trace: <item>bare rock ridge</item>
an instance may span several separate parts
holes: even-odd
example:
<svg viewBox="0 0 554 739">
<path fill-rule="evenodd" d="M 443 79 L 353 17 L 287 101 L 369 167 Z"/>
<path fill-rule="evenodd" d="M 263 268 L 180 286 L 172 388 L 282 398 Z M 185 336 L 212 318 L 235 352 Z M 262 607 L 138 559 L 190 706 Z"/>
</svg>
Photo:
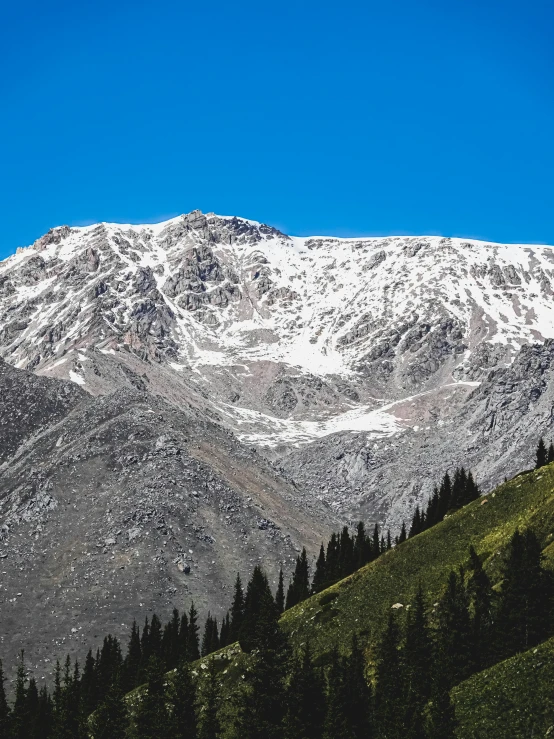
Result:
<svg viewBox="0 0 554 739">
<path fill-rule="evenodd" d="M 78 640 L 125 623 L 143 608 L 167 609 L 193 595 L 200 606 L 216 610 L 225 603 L 236 569 L 246 572 L 255 560 L 288 561 L 302 543 L 313 553 L 330 528 L 360 516 L 395 526 L 429 495 L 431 485 L 449 466 L 470 464 L 484 489 L 529 465 L 538 434 L 551 431 L 554 403 L 554 248 L 547 246 L 508 245 L 435 237 L 348 238 L 292 237 L 252 220 L 193 212 L 162 223 L 142 225 L 100 224 L 79 228 L 59 227 L 0 263 L 0 507 L 3 612 L 12 639 L 40 613 L 48 627 L 36 642 L 43 658 L 52 651 L 52 640 Z"/>
</svg>

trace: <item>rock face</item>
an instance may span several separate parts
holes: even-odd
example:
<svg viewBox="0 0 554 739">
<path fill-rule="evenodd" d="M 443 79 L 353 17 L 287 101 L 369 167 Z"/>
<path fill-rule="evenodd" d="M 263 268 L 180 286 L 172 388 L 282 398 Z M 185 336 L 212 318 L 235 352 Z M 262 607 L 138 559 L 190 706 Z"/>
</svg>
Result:
<svg viewBox="0 0 554 739">
<path fill-rule="evenodd" d="M 56 593 L 74 588 L 108 600 L 103 611 L 87 594 L 87 613 L 107 613 L 98 633 L 113 619 L 127 622 L 136 609 L 135 590 L 149 608 L 169 606 L 184 594 L 194 595 L 201 606 L 217 609 L 237 569 L 246 572 L 255 558 L 288 559 L 302 542 L 313 552 L 330 527 L 359 516 L 397 526 L 428 494 L 433 483 L 449 466 L 470 464 L 484 490 L 531 463 L 537 437 L 551 429 L 553 404 L 554 248 L 543 246 L 517 246 L 432 237 L 344 239 L 291 237 L 258 222 L 195 211 L 163 223 L 140 226 L 101 224 L 79 228 L 58 227 L 0 264 L 0 341 L 2 404 L 0 416 L 1 509 L 8 578 L 30 557 L 35 568 L 56 572 Z M 69 570 L 47 569 L 61 545 Z M 24 596 L 10 595 L 10 609 L 23 608 Z M 14 611 L 14 624 L 24 623 L 23 611 Z M 72 525 L 80 532 L 72 549 Z"/>
<path fill-rule="evenodd" d="M 322 506 L 300 501 L 293 483 L 224 429 L 203 418 L 199 412 L 179 410 L 151 394 L 125 388 L 95 398 L 72 383 L 39 377 L 0 363 L 0 393 L 3 416 L 23 420 L 16 442 L 2 434 L 0 537 L 3 656 L 11 663 L 23 643 L 32 662 L 47 671 L 49 659 L 68 650 L 77 653 L 109 632 L 125 637 L 133 618 L 154 612 L 168 616 L 173 607 L 185 608 L 193 598 L 200 611 L 220 613 L 229 605 L 236 572 L 248 573 L 255 564 L 262 561 L 275 581 L 280 561 L 289 570 L 302 543 L 314 553 L 334 522 Z"/>
</svg>

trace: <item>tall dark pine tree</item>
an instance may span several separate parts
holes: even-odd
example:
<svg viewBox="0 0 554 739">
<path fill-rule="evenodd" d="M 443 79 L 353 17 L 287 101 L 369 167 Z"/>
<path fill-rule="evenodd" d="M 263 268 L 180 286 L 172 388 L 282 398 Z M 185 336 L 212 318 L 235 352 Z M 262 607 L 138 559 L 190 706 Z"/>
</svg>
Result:
<svg viewBox="0 0 554 739">
<path fill-rule="evenodd" d="M 9 739 L 10 721 L 10 714 L 4 686 L 5 679 L 3 669 L 2 661 L 0 659 L 0 739 Z"/>
<path fill-rule="evenodd" d="M 283 733 L 284 739 L 321 739 L 325 712 L 325 695 L 322 675 L 313 665 L 310 647 L 306 645 L 302 655 L 294 658 L 291 666 L 286 694 L 286 711 L 283 723 Z"/>
<path fill-rule="evenodd" d="M 327 705 L 323 729 L 323 739 L 334 739 L 338 736 L 342 739 L 355 739 L 350 720 L 350 697 L 348 693 L 348 685 L 345 662 L 340 656 L 335 648 L 332 654 L 331 664 L 328 671 L 327 680 Z"/>
<path fill-rule="evenodd" d="M 491 650 L 493 639 L 493 604 L 494 594 L 489 577 L 484 570 L 482 562 L 472 545 L 469 551 L 469 568 L 470 578 L 468 584 L 468 589 L 471 611 L 471 635 L 468 646 L 471 651 L 471 671 L 480 671 L 489 666 L 491 659 Z"/>
<path fill-rule="evenodd" d="M 286 638 L 278 624 L 279 615 L 265 575 L 257 565 L 248 586 L 245 602 L 245 618 L 241 640 L 248 651 L 256 650 L 252 656 L 252 666 L 238 713 L 237 730 L 242 739 L 282 739 L 282 725 L 285 703 L 285 678 L 288 655 L 288 646 Z"/>
<path fill-rule="evenodd" d="M 401 544 L 406 541 L 407 537 L 406 527 L 404 522 L 402 522 L 402 525 L 400 534 L 398 538 L 398 544 Z"/>
<path fill-rule="evenodd" d="M 541 547 L 534 532 L 528 529 L 525 533 L 515 532 L 511 541 L 503 572 L 504 577 L 500 594 L 497 621 L 498 642 L 497 647 L 499 657 L 506 657 L 519 651 L 525 650 L 538 643 L 550 633 L 553 625 L 552 609 L 553 599 L 553 582 L 551 572 L 543 569 Z"/>
<path fill-rule="evenodd" d="M 81 708 L 83 715 L 88 716 L 96 709 L 98 703 L 97 698 L 96 674 L 95 667 L 95 661 L 90 648 L 86 657 L 80 686 Z M 127 689 L 130 690 L 135 687 L 134 683 Z"/>
<path fill-rule="evenodd" d="M 163 662 L 157 657 L 152 654 L 147 669 L 147 684 L 146 689 L 137 708 L 135 720 L 138 739 L 158 739 L 162 737 L 170 736 L 172 727 L 170 718 L 167 708 L 167 699 L 165 687 L 165 676 Z"/>
<path fill-rule="evenodd" d="M 188 664 L 183 661 L 178 665 L 173 684 L 171 696 L 171 701 L 173 708 L 173 719 L 175 735 L 175 739 L 197 739 L 196 691 L 195 685 L 192 679 L 190 668 Z"/>
<path fill-rule="evenodd" d="M 451 572 L 449 576 L 445 591 L 439 602 L 438 619 L 437 644 L 445 666 L 445 671 L 450 687 L 460 682 L 468 676 L 471 668 L 470 659 L 471 655 L 467 647 L 470 642 L 471 631 L 468 599 L 464 585 L 462 573 Z"/>
<path fill-rule="evenodd" d="M 551 439 L 548 449 L 547 454 L 547 464 L 554 462 L 554 445 Z"/>
<path fill-rule="evenodd" d="M 322 543 L 318 558 L 316 562 L 315 570 L 312 585 L 311 591 L 313 594 L 321 592 L 327 585 L 327 580 L 328 580 L 326 568 L 326 563 L 325 550 Z"/>
<path fill-rule="evenodd" d="M 293 579 L 287 591 L 286 606 L 287 610 L 302 601 L 309 597 L 309 570 L 306 550 L 303 548 L 300 556 L 297 557 L 295 570 L 293 575 Z"/>
<path fill-rule="evenodd" d="M 404 680 L 405 676 L 400 648 L 401 638 L 400 631 L 395 617 L 391 611 L 387 627 L 378 649 L 377 658 L 375 703 L 376 716 L 375 721 L 378 728 L 377 735 L 387 737 L 387 739 L 396 739 L 403 735 L 404 727 Z"/>
<path fill-rule="evenodd" d="M 547 464 L 548 454 L 543 438 L 541 437 L 539 440 L 536 451 L 536 458 L 535 469 L 539 469 Z"/>
<path fill-rule="evenodd" d="M 213 617 L 209 613 L 206 621 L 202 643 L 202 656 L 206 656 L 218 650 L 219 648 L 219 641 L 217 619 Z"/>
<path fill-rule="evenodd" d="M 138 627 L 135 620 L 133 623 L 126 656 L 124 661 L 123 674 L 123 689 L 128 692 L 134 688 L 138 683 L 139 672 L 142 656 L 141 644 Z"/>
<path fill-rule="evenodd" d="M 189 611 L 188 620 L 188 624 L 186 644 L 186 657 L 187 661 L 192 662 L 198 660 L 200 657 L 199 634 L 198 619 L 198 614 L 193 601 Z"/>
<path fill-rule="evenodd" d="M 29 731 L 28 720 L 29 718 L 27 708 L 27 678 L 23 651 L 21 651 L 18 663 L 15 690 L 15 696 L 11 720 L 11 736 L 15 739 L 27 739 Z"/>
<path fill-rule="evenodd" d="M 285 608 L 284 578 L 282 567 L 280 570 L 277 590 L 276 592 L 275 601 L 278 612 L 281 614 L 284 612 Z"/>
<path fill-rule="evenodd" d="M 372 725 L 370 709 L 371 703 L 371 693 L 365 677 L 365 664 L 363 654 L 359 646 L 355 633 L 352 638 L 350 654 L 345 662 L 345 680 L 349 706 L 348 715 L 350 729 L 355 739 L 369 739 L 372 735 Z"/>
<path fill-rule="evenodd" d="M 245 605 L 244 600 L 244 594 L 240 574 L 237 574 L 234 589 L 234 595 L 230 615 L 230 633 L 229 638 L 231 643 L 236 642 L 239 638 L 242 627 L 244 616 L 244 609 Z"/>
<path fill-rule="evenodd" d="M 433 676 L 431 692 L 431 697 L 426 728 L 426 739 L 456 739 L 456 730 L 457 722 L 453 705 L 451 701 L 449 690 L 450 680 L 448 661 L 445 654 L 439 645 L 433 668 Z"/>
<path fill-rule="evenodd" d="M 405 701 L 405 722 L 407 739 L 421 739 L 425 738 L 423 713 L 430 694 L 430 684 L 432 668 L 433 648 L 426 612 L 424 598 L 422 589 L 420 584 L 412 606 L 407 613 L 404 653 Z"/>
<path fill-rule="evenodd" d="M 127 708 L 119 677 L 116 674 L 102 702 L 98 708 L 94 713 L 91 722 L 91 727 L 95 739 L 126 739 L 129 720 Z"/>
</svg>

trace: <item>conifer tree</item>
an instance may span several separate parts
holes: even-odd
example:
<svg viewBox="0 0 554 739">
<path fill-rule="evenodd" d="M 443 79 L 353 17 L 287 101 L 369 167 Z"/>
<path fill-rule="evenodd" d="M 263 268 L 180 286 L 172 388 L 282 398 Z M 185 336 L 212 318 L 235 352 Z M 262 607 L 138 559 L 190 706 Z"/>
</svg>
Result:
<svg viewBox="0 0 554 739">
<path fill-rule="evenodd" d="M 234 589 L 234 594 L 230 616 L 230 642 L 233 643 L 239 639 L 244 617 L 244 609 L 245 605 L 244 600 L 244 594 L 240 574 L 237 574 Z"/>
<path fill-rule="evenodd" d="M 484 570 L 481 561 L 474 548 L 470 545 L 469 556 L 469 566 L 470 578 L 468 584 L 468 594 L 470 599 L 471 613 L 471 636 L 467 647 L 472 650 L 471 661 L 471 668 L 475 671 L 481 671 L 490 664 L 491 650 L 493 638 L 493 600 L 494 594 L 489 577 Z"/>
<path fill-rule="evenodd" d="M 339 541 L 339 578 L 341 579 L 352 573 L 355 569 L 354 546 L 354 542 L 349 533 L 348 527 L 344 526 L 341 533 Z"/>
<path fill-rule="evenodd" d="M 366 533 L 364 524 L 361 520 L 357 526 L 357 528 L 354 545 L 354 563 L 355 569 L 359 569 L 372 559 L 371 542 Z"/>
<path fill-rule="evenodd" d="M 138 739 L 158 739 L 162 737 L 170 736 L 172 727 L 166 704 L 165 677 L 163 664 L 159 658 L 152 654 L 147 669 L 147 685 L 136 712 L 136 727 Z"/>
<path fill-rule="evenodd" d="M 536 458 L 535 469 L 539 469 L 547 464 L 548 454 L 544 441 L 542 437 L 540 437 L 537 447 L 536 454 Z"/>
<path fill-rule="evenodd" d="M 200 717 L 200 722 L 198 734 L 199 739 L 218 739 L 221 732 L 221 726 L 219 716 L 220 692 L 214 660 L 212 658 L 209 663 L 208 671 L 203 692 L 202 709 Z"/>
<path fill-rule="evenodd" d="M 322 543 L 318 558 L 316 562 L 315 570 L 311 590 L 313 594 L 321 592 L 326 586 L 328 578 L 326 568 L 326 563 L 325 550 Z"/>
<path fill-rule="evenodd" d="M 178 636 L 178 662 L 187 659 L 187 652 L 188 630 L 188 618 L 186 613 L 182 613 L 180 620 Z"/>
<path fill-rule="evenodd" d="M 325 587 L 326 587 L 340 579 L 339 562 L 339 547 L 337 535 L 333 532 L 332 534 L 326 548 L 326 575 L 327 577 Z"/>
<path fill-rule="evenodd" d="M 288 657 L 288 646 L 286 638 L 278 624 L 279 615 L 265 575 L 257 565 L 248 586 L 245 602 L 245 618 L 241 643 L 247 651 L 253 652 L 252 659 L 252 666 L 238 712 L 237 729 L 241 739 L 281 739 L 282 724 L 285 700 L 285 684 L 286 664 Z"/>
<path fill-rule="evenodd" d="M 421 519 L 421 515 L 419 505 L 417 505 L 412 520 L 408 535 L 409 539 L 418 534 L 422 531 Z"/>
<path fill-rule="evenodd" d="M 398 538 L 398 544 L 401 544 L 406 541 L 407 538 L 406 527 L 404 522 L 402 522 L 402 525 L 400 534 Z"/>
<path fill-rule="evenodd" d="M 123 674 L 123 689 L 128 692 L 134 688 L 138 683 L 139 670 L 141 665 L 142 657 L 141 643 L 139 634 L 139 630 L 135 620 L 133 623 L 126 656 L 124 661 Z M 85 662 L 85 669 L 83 675 L 83 681 L 87 670 L 87 665 Z M 92 659 L 91 653 L 89 652 L 90 657 Z M 87 660 L 90 658 L 87 656 Z"/>
<path fill-rule="evenodd" d="M 82 713 L 86 716 L 90 715 L 95 709 L 97 705 L 97 691 L 96 682 L 95 661 L 90 648 L 86 657 L 80 686 L 81 706 Z M 134 682 L 129 681 L 128 690 L 130 690 L 136 686 Z"/>
<path fill-rule="evenodd" d="M 334 739 L 339 736 L 343 739 L 354 739 L 349 719 L 349 697 L 344 663 L 335 647 L 332 654 L 331 663 L 328 673 L 327 706 L 323 730 L 323 739 Z"/>
<path fill-rule="evenodd" d="M 193 601 L 190 607 L 188 618 L 188 624 L 186 646 L 186 657 L 187 661 L 192 662 L 200 658 L 199 635 L 198 618 L 198 614 Z"/>
<path fill-rule="evenodd" d="M 125 739 L 129 723 L 127 707 L 125 701 L 120 679 L 117 674 L 112 681 L 111 685 L 98 709 L 95 711 L 91 720 L 91 727 L 95 739 Z"/>
<path fill-rule="evenodd" d="M 437 635 L 438 647 L 443 657 L 445 673 L 448 677 L 450 687 L 460 682 L 467 677 L 470 671 L 470 653 L 468 647 L 471 632 L 470 625 L 469 606 L 462 573 L 458 576 L 453 570 L 449 576 L 446 588 L 439 602 L 438 613 L 438 630 Z"/>
<path fill-rule="evenodd" d="M 159 617 L 155 614 L 153 614 L 150 624 L 149 647 L 149 657 L 153 655 L 161 659 L 162 647 L 162 626 Z"/>
<path fill-rule="evenodd" d="M 554 445 L 551 439 L 548 449 L 547 454 L 547 464 L 554 462 Z"/>
<path fill-rule="evenodd" d="M 179 655 L 179 636 L 180 618 L 178 609 L 173 609 L 171 618 L 165 626 L 163 631 L 162 642 L 162 658 L 165 664 L 167 670 L 175 669 L 180 660 Z"/>
<path fill-rule="evenodd" d="M 28 726 L 28 739 L 41 739 L 43 732 L 43 727 L 40 722 L 41 721 L 40 710 L 40 698 L 35 679 L 36 678 L 32 677 L 29 680 L 27 691 L 27 704 Z"/>
<path fill-rule="evenodd" d="M 24 657 L 24 651 L 22 650 L 18 661 L 15 691 L 15 697 L 11 719 L 11 734 L 14 739 L 27 739 L 29 731 L 28 720 L 29 718 L 27 708 L 27 680 Z"/>
<path fill-rule="evenodd" d="M 373 557 L 378 558 L 381 552 L 380 537 L 380 531 L 377 522 L 374 526 L 372 542 L 372 547 Z"/>
<path fill-rule="evenodd" d="M 504 657 L 529 648 L 540 642 L 552 629 L 553 582 L 551 573 L 542 568 L 542 552 L 536 536 L 530 529 L 523 534 L 516 530 L 512 538 L 503 572 L 504 577 L 500 594 L 497 624 L 497 632 L 499 636 L 498 650 L 499 656 Z"/>
<path fill-rule="evenodd" d="M 205 625 L 204 633 L 202 643 L 202 650 L 201 652 L 202 656 L 206 656 L 218 650 L 219 648 L 219 643 L 217 619 L 213 618 L 209 612 L 207 618 Z"/>
<path fill-rule="evenodd" d="M 455 739 L 457 722 L 453 705 L 450 698 L 449 689 L 451 682 L 449 671 L 449 661 L 440 644 L 439 646 L 433 668 L 433 677 L 431 695 L 426 730 L 428 739 Z"/>
<path fill-rule="evenodd" d="M 420 583 L 412 606 L 407 613 L 404 655 L 406 692 L 405 697 L 405 721 L 408 739 L 419 739 L 424 735 L 423 710 L 429 698 L 432 664 L 432 644 L 425 607 L 424 595 Z"/>
<path fill-rule="evenodd" d="M 0 739 L 9 739 L 10 725 L 10 714 L 9 707 L 7 702 L 4 684 L 5 680 L 2 662 L 0 659 Z"/>
<path fill-rule="evenodd" d="M 323 682 L 321 674 L 313 665 L 311 651 L 308 643 L 304 649 L 302 655 L 295 657 L 292 662 L 286 694 L 286 711 L 283 723 L 283 733 L 284 739 L 321 739 L 325 712 L 325 695 Z"/>
<path fill-rule="evenodd" d="M 393 613 L 391 612 L 386 630 L 379 645 L 377 655 L 375 705 L 378 734 L 388 738 L 395 739 L 400 736 L 403 729 L 404 705 L 404 673 L 400 648 L 401 636 L 397 621 Z"/>
<path fill-rule="evenodd" d="M 309 597 L 309 572 L 306 549 L 303 548 L 300 556 L 297 557 L 295 570 L 293 575 L 293 579 L 287 591 L 286 606 L 287 610 L 302 601 Z"/>
<path fill-rule="evenodd" d="M 350 654 L 345 662 L 345 685 L 348 698 L 348 724 L 354 739 L 370 739 L 372 732 L 372 724 L 370 711 L 371 695 L 365 676 L 365 666 L 363 654 L 359 646 L 357 638 L 353 633 Z"/>
<path fill-rule="evenodd" d="M 278 584 L 275 599 L 276 606 L 279 613 L 280 614 L 284 613 L 285 607 L 284 579 L 284 578 L 282 567 L 280 568 Z"/>
<path fill-rule="evenodd" d="M 230 615 L 228 611 L 226 615 L 222 621 L 219 643 L 221 648 L 228 646 L 231 643 L 230 638 Z"/>
<path fill-rule="evenodd" d="M 175 739 L 197 739 L 196 691 L 188 663 L 183 661 L 179 665 L 176 672 L 171 695 L 171 700 L 173 707 L 173 719 L 175 734 Z"/>
</svg>

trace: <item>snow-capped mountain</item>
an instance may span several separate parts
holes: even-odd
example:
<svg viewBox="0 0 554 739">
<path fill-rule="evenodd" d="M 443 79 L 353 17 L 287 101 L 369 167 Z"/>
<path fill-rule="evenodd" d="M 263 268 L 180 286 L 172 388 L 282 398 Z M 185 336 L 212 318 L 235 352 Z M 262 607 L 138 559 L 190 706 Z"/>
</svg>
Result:
<svg viewBox="0 0 554 739">
<path fill-rule="evenodd" d="M 418 466 L 430 476 L 466 455 L 469 462 L 482 466 L 485 483 L 500 474 L 488 457 L 490 444 L 477 441 L 484 431 L 471 420 L 496 372 L 513 372 L 522 347 L 554 337 L 554 248 L 547 246 L 506 245 L 436 237 L 347 238 L 291 237 L 255 221 L 195 212 L 154 225 L 101 224 L 79 228 L 58 227 L 0 264 L 0 355 L 10 364 L 45 376 L 70 379 L 96 396 L 126 385 L 161 395 L 178 408 L 195 407 L 286 466 L 306 489 L 348 514 L 360 507 L 385 514 L 397 497 L 397 514 L 426 491 L 393 469 L 403 448 L 423 443 L 428 461 Z M 519 464 L 526 439 L 521 437 L 522 451 L 510 457 Z M 446 441 L 449 434 L 457 439 L 449 453 Z M 499 437 L 515 427 L 512 416 Z M 544 430 L 529 428 L 529 436 Z"/>
</svg>

